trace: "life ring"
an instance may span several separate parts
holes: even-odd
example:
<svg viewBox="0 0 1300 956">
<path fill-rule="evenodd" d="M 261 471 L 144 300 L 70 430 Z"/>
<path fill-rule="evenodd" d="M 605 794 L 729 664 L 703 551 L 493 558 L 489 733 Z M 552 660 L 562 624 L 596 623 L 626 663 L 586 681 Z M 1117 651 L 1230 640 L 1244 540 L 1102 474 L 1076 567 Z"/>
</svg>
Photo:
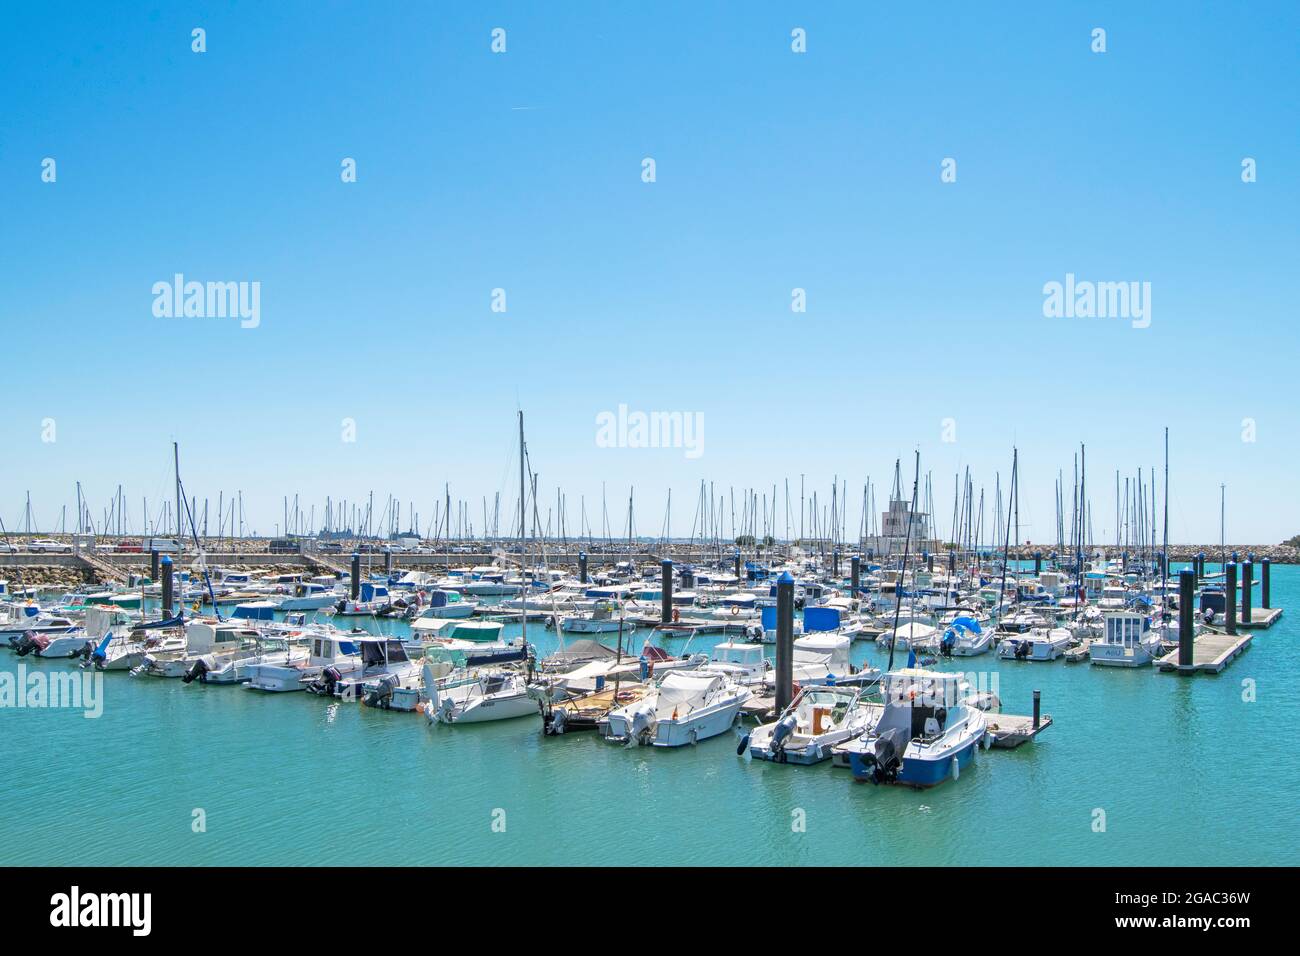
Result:
<svg viewBox="0 0 1300 956">
<path fill-rule="evenodd" d="M 680 609 L 674 608 L 672 612 L 672 619 L 673 623 L 680 623 Z"/>
<path fill-rule="evenodd" d="M 737 616 L 740 612 L 740 607 L 737 605 L 732 605 L 731 612 L 732 616 Z"/>
</svg>

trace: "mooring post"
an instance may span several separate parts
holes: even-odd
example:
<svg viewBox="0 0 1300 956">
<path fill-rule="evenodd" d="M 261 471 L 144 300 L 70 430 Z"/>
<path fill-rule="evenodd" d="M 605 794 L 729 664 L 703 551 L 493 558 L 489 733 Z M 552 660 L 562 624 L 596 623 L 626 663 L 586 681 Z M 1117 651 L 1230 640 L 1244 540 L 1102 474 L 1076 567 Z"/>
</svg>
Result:
<svg viewBox="0 0 1300 956">
<path fill-rule="evenodd" d="M 1035 689 L 1033 692 L 1033 727 L 1035 730 L 1039 728 L 1041 719 L 1041 690 Z"/>
<path fill-rule="evenodd" d="M 741 574 L 742 554 L 738 549 L 734 555 L 734 573 L 739 582 L 741 578 Z"/>
<path fill-rule="evenodd" d="M 1261 564 L 1261 608 L 1266 609 L 1271 609 L 1270 581 L 1271 561 L 1269 557 L 1263 557 Z"/>
<path fill-rule="evenodd" d="M 1242 583 L 1241 612 L 1241 620 L 1243 624 L 1250 624 L 1252 620 L 1252 598 L 1253 574 L 1253 562 L 1249 559 L 1242 564 L 1241 571 Z"/>
<path fill-rule="evenodd" d="M 932 573 L 934 570 L 934 555 L 927 552 L 925 554 L 925 559 L 927 571 Z"/>
<path fill-rule="evenodd" d="M 391 574 L 393 565 L 393 553 L 391 547 L 386 547 L 384 551 L 384 571 L 386 575 Z"/>
<path fill-rule="evenodd" d="M 1195 571 L 1198 583 L 1205 579 L 1205 556 L 1204 552 L 1200 552 L 1193 558 Z"/>
<path fill-rule="evenodd" d="M 840 579 L 840 552 L 838 548 L 833 550 L 832 561 L 833 561 L 832 570 L 833 578 L 838 582 Z"/>
<path fill-rule="evenodd" d="M 683 588 L 687 590 L 692 589 L 695 585 L 693 566 L 689 565 L 684 565 L 680 571 L 680 578 Z"/>
<path fill-rule="evenodd" d="M 359 553 L 354 552 L 351 557 L 350 594 L 352 601 L 358 601 L 360 592 L 361 562 Z"/>
<path fill-rule="evenodd" d="M 858 600 L 861 583 L 861 559 L 859 554 L 853 554 L 850 559 L 851 592 L 853 600 Z"/>
<path fill-rule="evenodd" d="M 160 557 L 159 552 L 155 549 L 150 549 L 150 581 L 154 583 L 159 582 L 159 561 Z"/>
<path fill-rule="evenodd" d="M 1194 646 L 1194 595 L 1196 584 L 1196 573 L 1189 569 L 1183 569 L 1179 575 L 1179 665 L 1190 667 L 1194 662 L 1193 650 Z"/>
<path fill-rule="evenodd" d="M 1237 631 L 1237 563 L 1229 562 L 1225 567 L 1225 602 L 1226 632 L 1230 635 L 1235 635 Z"/>
<path fill-rule="evenodd" d="M 1034 551 L 1034 572 L 1036 576 L 1041 574 L 1042 566 L 1042 555 L 1040 551 Z"/>
<path fill-rule="evenodd" d="M 161 561 L 161 612 L 164 618 L 170 617 L 173 613 L 174 593 L 173 562 L 169 556 L 162 556 Z"/>
<path fill-rule="evenodd" d="M 673 564 L 671 560 L 665 558 L 661 563 L 661 623 L 666 624 L 671 623 L 672 609 L 673 571 Z"/>
<path fill-rule="evenodd" d="M 948 556 L 949 574 L 955 573 L 956 567 L 956 557 L 957 559 L 956 550 L 949 552 Z"/>
<path fill-rule="evenodd" d="M 580 583 L 584 584 L 588 583 L 588 557 L 586 551 L 580 551 L 578 555 L 578 563 L 579 579 Z"/>
<path fill-rule="evenodd" d="M 793 627 L 794 605 L 794 578 L 787 570 L 779 576 L 777 583 L 777 604 L 776 671 L 775 706 L 778 715 L 791 703 L 793 695 Z"/>
</svg>

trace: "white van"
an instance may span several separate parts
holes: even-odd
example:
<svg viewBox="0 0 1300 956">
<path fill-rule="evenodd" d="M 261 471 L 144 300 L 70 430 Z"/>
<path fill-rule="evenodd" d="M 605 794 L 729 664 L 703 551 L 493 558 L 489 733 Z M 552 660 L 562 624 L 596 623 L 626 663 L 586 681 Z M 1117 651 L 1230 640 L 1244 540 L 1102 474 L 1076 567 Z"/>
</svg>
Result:
<svg viewBox="0 0 1300 956">
<path fill-rule="evenodd" d="M 142 539 L 141 546 L 142 551 L 146 553 L 154 551 L 161 553 L 177 553 L 180 549 L 176 538 L 150 537 L 146 537 Z"/>
</svg>

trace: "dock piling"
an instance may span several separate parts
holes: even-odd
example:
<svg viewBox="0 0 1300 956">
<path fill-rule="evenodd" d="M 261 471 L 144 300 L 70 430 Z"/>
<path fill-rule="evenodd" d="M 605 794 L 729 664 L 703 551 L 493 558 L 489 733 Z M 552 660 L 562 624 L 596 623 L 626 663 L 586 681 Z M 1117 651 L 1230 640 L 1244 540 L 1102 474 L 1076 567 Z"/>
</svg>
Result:
<svg viewBox="0 0 1300 956">
<path fill-rule="evenodd" d="M 661 623 L 666 624 L 671 623 L 672 609 L 673 576 L 672 576 L 673 564 L 671 560 L 665 559 L 661 563 Z"/>
<path fill-rule="evenodd" d="M 1252 620 L 1252 598 L 1253 574 L 1253 561 L 1249 559 L 1241 565 L 1242 588 L 1241 605 L 1241 620 L 1243 624 L 1249 625 Z"/>
<path fill-rule="evenodd" d="M 793 628 L 794 606 L 794 579 L 787 570 L 781 574 L 777 581 L 777 610 L 775 711 L 778 715 L 789 706 L 793 695 Z"/>
<path fill-rule="evenodd" d="M 1194 596 L 1196 584 L 1196 575 L 1192 569 L 1183 569 L 1179 575 L 1179 665 L 1190 667 L 1194 662 Z"/>
<path fill-rule="evenodd" d="M 739 582 L 741 578 L 742 564 L 742 557 L 741 553 L 738 549 L 734 555 L 734 569 L 735 575 Z"/>
<path fill-rule="evenodd" d="M 1041 722 L 1041 690 L 1035 689 L 1033 692 L 1033 722 L 1032 726 L 1036 731 L 1039 727 Z"/>
<path fill-rule="evenodd" d="M 360 554 L 354 552 L 351 557 L 350 590 L 351 601 L 356 601 L 359 599 L 360 589 L 361 565 Z"/>
<path fill-rule="evenodd" d="M 155 582 L 159 581 L 159 561 L 160 557 L 159 552 L 155 549 L 150 549 L 150 581 Z"/>
<path fill-rule="evenodd" d="M 1234 636 L 1237 632 L 1237 563 L 1229 562 L 1225 567 L 1225 629 L 1227 634 Z"/>
<path fill-rule="evenodd" d="M 161 612 L 164 618 L 171 616 L 174 603 L 174 588 L 173 563 L 171 557 L 164 555 L 161 559 Z"/>
<path fill-rule="evenodd" d="M 1034 560 L 1034 573 L 1036 576 L 1041 574 L 1042 566 L 1042 555 L 1040 551 L 1036 551 L 1033 556 Z"/>
<path fill-rule="evenodd" d="M 1270 581 L 1271 560 L 1267 557 L 1263 557 L 1261 564 L 1261 607 L 1266 610 L 1271 609 Z"/>
<path fill-rule="evenodd" d="M 586 551 L 580 551 L 578 555 L 578 560 L 579 582 L 585 585 L 588 583 L 588 557 Z"/>
<path fill-rule="evenodd" d="M 391 548 L 384 548 L 384 571 L 386 575 L 391 574 L 393 565 L 393 553 Z"/>
<path fill-rule="evenodd" d="M 858 601 L 861 583 L 861 559 L 859 554 L 853 554 L 850 559 L 850 567 L 851 587 L 852 597 L 854 601 Z"/>
</svg>

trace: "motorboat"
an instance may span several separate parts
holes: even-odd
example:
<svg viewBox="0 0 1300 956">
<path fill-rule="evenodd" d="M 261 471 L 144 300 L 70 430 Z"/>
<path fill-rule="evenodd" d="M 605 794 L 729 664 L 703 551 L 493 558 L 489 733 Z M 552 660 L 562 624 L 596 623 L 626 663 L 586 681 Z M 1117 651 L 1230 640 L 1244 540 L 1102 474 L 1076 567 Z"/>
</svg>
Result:
<svg viewBox="0 0 1300 956">
<path fill-rule="evenodd" d="M 737 752 L 743 753 L 746 747 L 752 757 L 780 763 L 813 764 L 829 759 L 833 746 L 863 733 L 870 727 L 879 713 L 880 705 L 870 705 L 864 699 L 864 690 L 856 687 L 818 684 L 802 687 L 790 704 L 775 721 L 758 726 L 742 742 Z"/>
<path fill-rule="evenodd" d="M 1026 632 L 1005 637 L 996 645 L 999 659 L 1010 660 L 1053 661 L 1065 654 L 1075 640 L 1069 629 L 1062 627 L 1036 628 Z"/>
<path fill-rule="evenodd" d="M 479 602 L 467 601 L 456 590 L 434 589 L 430 591 L 417 591 L 417 604 L 421 609 L 416 619 L 457 619 L 471 617 L 479 606 Z"/>
<path fill-rule="evenodd" d="M 521 671 L 513 669 L 492 668 L 475 675 L 472 680 L 441 687 L 436 683 L 428 690 L 429 698 L 423 708 L 429 723 L 456 724 L 482 722 L 516 718 L 538 713 L 539 705 L 529 694 L 526 676 Z"/>
<path fill-rule="evenodd" d="M 562 631 L 570 633 L 603 633 L 619 631 L 621 629 L 632 630 L 633 626 L 624 622 L 621 608 L 612 601 L 597 601 L 589 614 L 570 614 L 560 618 L 559 626 Z"/>
<path fill-rule="evenodd" d="M 332 695 L 332 686 L 344 677 L 360 671 L 363 665 L 358 645 L 352 634 L 330 627 L 315 627 L 310 631 L 307 657 L 281 661 L 264 660 L 251 664 L 247 669 L 245 688 L 269 692 L 290 692 L 306 690 L 317 684 L 319 693 Z"/>
<path fill-rule="evenodd" d="M 183 622 L 184 644 L 180 647 L 161 646 L 147 652 L 142 663 L 131 671 L 132 675 L 139 674 L 169 678 L 181 678 L 189 676 L 191 681 L 206 671 L 218 669 L 232 659 L 248 657 L 251 649 L 257 647 L 258 633 L 255 628 L 239 622 L 197 619 Z"/>
<path fill-rule="evenodd" d="M 0 639 L 6 642 L 12 649 L 16 649 L 21 639 L 26 635 L 50 637 L 71 632 L 77 629 L 77 624 L 69 617 L 63 615 L 37 611 L 37 613 L 19 618 L 13 622 L 0 628 Z"/>
<path fill-rule="evenodd" d="M 1150 665 L 1158 654 L 1162 641 L 1159 631 L 1151 627 L 1151 619 L 1147 614 L 1120 611 L 1104 613 L 1104 633 L 1101 639 L 1092 641 L 1088 648 L 1089 658 L 1092 664 L 1116 667 L 1137 667 Z"/>
<path fill-rule="evenodd" d="M 671 672 L 661 678 L 652 690 L 639 700 L 610 711 L 598 727 L 608 740 L 664 747 L 673 747 L 696 743 L 725 732 L 734 725 L 743 704 L 753 694 L 750 690 L 721 674 L 704 670 Z"/>
<path fill-rule="evenodd" d="M 400 638 L 354 632 L 350 635 L 359 648 L 362 664 L 361 668 L 328 681 L 328 686 L 321 691 L 343 700 L 357 700 L 363 695 L 365 685 L 387 675 L 392 675 L 398 684 L 418 673 L 419 665 L 408 656 L 404 643 Z M 323 678 L 333 675 L 323 674 Z"/>
<path fill-rule="evenodd" d="M 968 686 L 960 674 L 910 667 L 891 672 L 883 678 L 884 705 L 878 718 L 867 732 L 836 748 L 836 754 L 846 753 L 855 779 L 877 783 L 898 783 L 920 788 L 933 786 L 948 779 L 957 779 L 961 770 L 971 762 L 987 731 L 986 713 L 967 699 Z"/>
<path fill-rule="evenodd" d="M 945 656 L 960 657 L 978 656 L 991 649 L 993 637 L 993 630 L 982 627 L 978 620 L 967 616 L 960 616 L 951 621 L 944 630 L 939 649 Z"/>
</svg>

